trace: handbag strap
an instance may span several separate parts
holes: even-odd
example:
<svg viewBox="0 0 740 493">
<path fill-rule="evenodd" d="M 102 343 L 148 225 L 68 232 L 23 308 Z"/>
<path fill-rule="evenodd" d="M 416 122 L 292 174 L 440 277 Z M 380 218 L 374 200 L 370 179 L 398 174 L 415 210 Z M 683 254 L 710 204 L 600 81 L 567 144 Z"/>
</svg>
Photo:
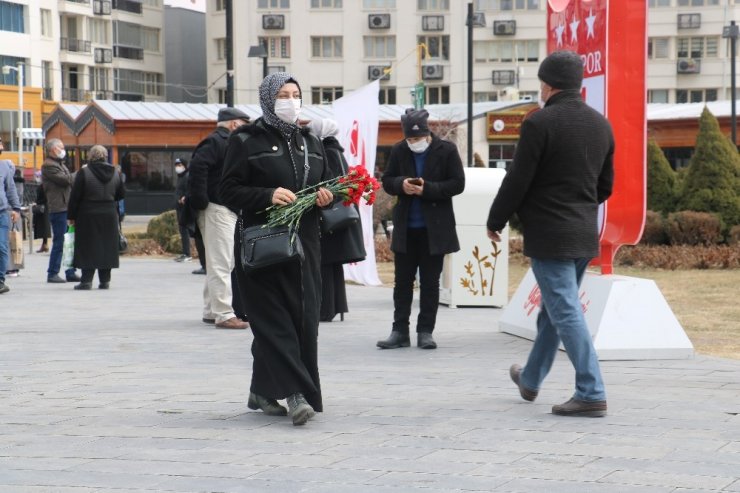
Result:
<svg viewBox="0 0 740 493">
<path fill-rule="evenodd" d="M 303 183 L 301 189 L 305 189 L 307 184 L 308 175 L 309 173 L 310 167 L 308 159 L 308 145 L 305 136 L 302 136 L 304 147 L 304 176 Z"/>
</svg>

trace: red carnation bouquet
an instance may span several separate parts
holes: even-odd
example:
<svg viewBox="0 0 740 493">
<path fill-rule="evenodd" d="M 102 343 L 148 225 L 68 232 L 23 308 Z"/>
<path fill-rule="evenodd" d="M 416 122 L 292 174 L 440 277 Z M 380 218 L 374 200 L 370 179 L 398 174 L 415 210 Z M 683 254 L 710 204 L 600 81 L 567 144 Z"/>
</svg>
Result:
<svg viewBox="0 0 740 493">
<path fill-rule="evenodd" d="M 268 216 L 267 226 L 271 227 L 280 226 L 297 226 L 303 214 L 316 204 L 317 193 L 319 188 L 325 188 L 331 192 L 335 198 L 343 198 L 343 206 L 359 205 L 361 200 L 371 206 L 376 200 L 376 191 L 380 186 L 377 179 L 369 175 L 367 169 L 363 166 L 352 166 L 346 175 L 340 176 L 317 184 L 297 192 L 295 201 L 286 205 L 273 205 L 264 210 Z"/>
</svg>

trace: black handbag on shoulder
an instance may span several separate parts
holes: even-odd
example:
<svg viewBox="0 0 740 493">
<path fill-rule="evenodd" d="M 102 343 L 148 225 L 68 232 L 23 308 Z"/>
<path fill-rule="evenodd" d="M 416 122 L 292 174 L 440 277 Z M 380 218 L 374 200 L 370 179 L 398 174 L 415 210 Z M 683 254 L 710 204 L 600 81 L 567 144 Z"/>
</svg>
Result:
<svg viewBox="0 0 740 493">
<path fill-rule="evenodd" d="M 322 233 L 329 234 L 343 230 L 359 222 L 360 218 L 357 208 L 353 203 L 348 206 L 343 205 L 342 200 L 332 203 L 331 207 L 324 209 L 320 209 L 320 220 Z"/>
<path fill-rule="evenodd" d="M 257 225 L 240 230 L 240 259 L 243 270 L 247 273 L 270 266 L 297 260 L 303 260 L 304 253 L 301 241 L 294 228 L 286 226 L 270 227 L 263 225 Z"/>
</svg>

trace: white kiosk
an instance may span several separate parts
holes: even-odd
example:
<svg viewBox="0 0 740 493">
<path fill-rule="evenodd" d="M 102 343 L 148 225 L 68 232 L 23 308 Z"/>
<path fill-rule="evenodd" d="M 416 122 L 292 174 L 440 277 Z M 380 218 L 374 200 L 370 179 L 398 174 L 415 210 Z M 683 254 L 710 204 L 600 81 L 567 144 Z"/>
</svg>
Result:
<svg viewBox="0 0 740 493">
<path fill-rule="evenodd" d="M 462 306 L 483 306 L 500 307 L 506 304 L 508 297 L 508 226 L 502 233 L 502 242 L 494 243 L 487 237 L 486 224 L 490 207 L 505 175 L 505 170 L 486 168 L 465 168 L 466 183 L 464 192 L 453 198 L 453 207 L 457 224 L 457 232 L 460 243 L 460 250 L 445 257 L 440 289 L 440 303 L 453 307 Z"/>
</svg>

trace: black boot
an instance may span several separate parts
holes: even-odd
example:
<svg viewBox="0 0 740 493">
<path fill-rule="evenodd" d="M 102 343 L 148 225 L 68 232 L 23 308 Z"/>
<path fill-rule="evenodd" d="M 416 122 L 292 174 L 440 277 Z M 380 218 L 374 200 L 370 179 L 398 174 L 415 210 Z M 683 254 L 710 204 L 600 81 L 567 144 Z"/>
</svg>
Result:
<svg viewBox="0 0 740 493">
<path fill-rule="evenodd" d="M 92 283 L 88 282 L 81 282 L 73 287 L 76 290 L 91 290 L 92 288 Z"/>
<path fill-rule="evenodd" d="M 431 332 L 419 332 L 417 335 L 417 346 L 422 349 L 436 349 L 437 345 L 432 336 Z"/>
<path fill-rule="evenodd" d="M 393 349 L 403 347 L 410 347 L 410 339 L 408 333 L 402 333 L 398 331 L 393 330 L 388 338 L 384 340 L 377 341 L 376 346 L 382 349 Z"/>
</svg>

